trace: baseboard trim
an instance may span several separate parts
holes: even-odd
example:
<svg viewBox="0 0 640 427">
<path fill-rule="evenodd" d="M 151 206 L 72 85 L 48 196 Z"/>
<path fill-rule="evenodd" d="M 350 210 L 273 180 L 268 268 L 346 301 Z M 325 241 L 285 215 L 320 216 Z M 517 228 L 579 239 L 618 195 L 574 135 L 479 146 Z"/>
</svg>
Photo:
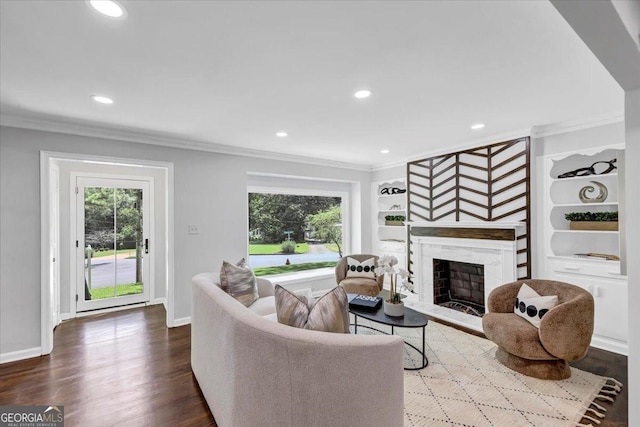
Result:
<svg viewBox="0 0 640 427">
<path fill-rule="evenodd" d="M 42 351 L 40 346 L 32 348 L 10 352 L 0 354 L 0 364 L 4 364 L 7 363 L 42 356 Z"/>
<path fill-rule="evenodd" d="M 604 337 L 593 335 L 590 345 L 593 347 L 626 356 L 628 356 L 628 343 Z"/>
<path fill-rule="evenodd" d="M 157 298 L 149 302 L 149 305 L 152 305 L 163 304 L 166 311 L 167 305 L 167 303 L 166 298 Z"/>
<path fill-rule="evenodd" d="M 174 319 L 173 324 L 171 327 L 177 327 L 187 325 L 191 323 L 191 317 L 189 316 L 190 317 L 185 317 L 177 319 Z"/>
</svg>

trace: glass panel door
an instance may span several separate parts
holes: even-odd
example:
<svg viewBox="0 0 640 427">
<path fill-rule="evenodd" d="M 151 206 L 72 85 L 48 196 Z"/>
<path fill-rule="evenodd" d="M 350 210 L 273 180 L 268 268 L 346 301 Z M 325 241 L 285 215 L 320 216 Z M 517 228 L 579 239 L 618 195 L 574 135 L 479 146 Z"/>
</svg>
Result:
<svg viewBox="0 0 640 427">
<path fill-rule="evenodd" d="M 77 312 L 149 301 L 149 289 L 148 280 L 149 263 L 145 257 L 149 252 L 149 182 L 143 181 L 82 177 L 77 177 L 77 205 L 78 257 Z"/>
</svg>

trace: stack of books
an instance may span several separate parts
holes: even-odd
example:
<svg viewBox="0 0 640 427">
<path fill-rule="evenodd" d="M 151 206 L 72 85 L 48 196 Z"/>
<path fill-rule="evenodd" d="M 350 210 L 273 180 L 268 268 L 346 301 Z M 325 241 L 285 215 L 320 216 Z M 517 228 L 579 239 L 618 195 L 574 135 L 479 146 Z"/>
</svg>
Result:
<svg viewBox="0 0 640 427">
<path fill-rule="evenodd" d="M 349 302 L 349 308 L 360 310 L 375 312 L 379 309 L 382 303 L 382 297 L 376 296 L 376 297 L 364 295 L 355 295 Z"/>
</svg>

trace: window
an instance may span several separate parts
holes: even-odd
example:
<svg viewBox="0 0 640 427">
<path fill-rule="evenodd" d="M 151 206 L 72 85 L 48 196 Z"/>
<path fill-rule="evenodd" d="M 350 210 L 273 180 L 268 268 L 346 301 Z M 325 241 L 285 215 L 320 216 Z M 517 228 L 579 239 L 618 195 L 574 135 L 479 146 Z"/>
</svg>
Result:
<svg viewBox="0 0 640 427">
<path fill-rule="evenodd" d="M 305 191 L 306 194 L 295 194 L 297 190 L 277 192 L 273 190 L 250 190 L 248 195 L 249 215 L 249 262 L 257 276 L 280 274 L 299 271 L 334 267 L 344 251 L 343 238 L 343 216 L 344 196 L 338 192 Z"/>
</svg>

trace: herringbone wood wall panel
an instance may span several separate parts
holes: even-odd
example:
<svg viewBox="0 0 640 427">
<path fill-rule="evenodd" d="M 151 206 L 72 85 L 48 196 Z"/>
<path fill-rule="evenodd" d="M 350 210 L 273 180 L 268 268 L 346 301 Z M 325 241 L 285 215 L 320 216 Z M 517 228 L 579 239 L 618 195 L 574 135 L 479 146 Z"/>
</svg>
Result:
<svg viewBox="0 0 640 427">
<path fill-rule="evenodd" d="M 518 139 L 424 159 L 408 163 L 407 168 L 408 202 L 408 216 L 410 221 L 523 221 L 526 225 L 526 232 L 518 236 L 518 278 L 531 278 L 530 217 L 530 163 L 529 136 Z M 412 269 L 411 254 L 409 250 L 409 268 Z"/>
</svg>

